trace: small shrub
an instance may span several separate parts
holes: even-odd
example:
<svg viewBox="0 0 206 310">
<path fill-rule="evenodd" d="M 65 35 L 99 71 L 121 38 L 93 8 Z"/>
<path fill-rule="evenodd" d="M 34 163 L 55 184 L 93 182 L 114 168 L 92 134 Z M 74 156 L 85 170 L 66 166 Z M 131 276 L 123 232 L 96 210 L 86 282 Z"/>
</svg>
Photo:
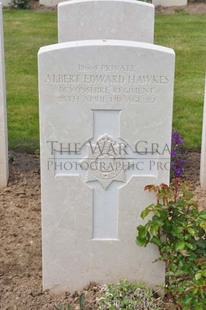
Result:
<svg viewBox="0 0 206 310">
<path fill-rule="evenodd" d="M 192 196 L 187 183 L 183 182 L 178 178 L 174 178 L 170 186 L 163 184 L 159 186 L 151 185 L 146 186 L 145 190 L 156 193 L 157 201 L 149 206 L 142 212 L 141 216 L 144 220 L 151 212 L 153 217 L 144 225 L 137 226 L 138 233 L 136 241 L 139 246 L 145 246 L 150 243 L 158 246 L 160 253 L 159 260 L 164 261 L 167 266 L 167 279 L 166 292 L 170 294 L 176 303 L 181 306 L 183 310 L 190 309 L 201 310 L 206 309 L 206 210 L 199 211 L 195 203 L 191 200 Z"/>
<path fill-rule="evenodd" d="M 189 3 L 206 3 L 206 0 L 188 0 Z"/>
<path fill-rule="evenodd" d="M 12 0 L 11 4 L 10 2 L 10 6 L 11 8 L 20 9 L 28 9 L 29 7 L 29 1 L 31 0 Z"/>
<path fill-rule="evenodd" d="M 104 285 L 100 291 L 100 295 L 97 299 L 97 305 L 99 310 L 106 310 L 125 309 L 130 310 L 139 309 L 162 310 L 163 301 L 159 298 L 155 299 L 151 289 L 142 284 L 134 283 L 130 283 L 125 280 L 123 280 L 116 284 L 112 284 Z"/>
</svg>

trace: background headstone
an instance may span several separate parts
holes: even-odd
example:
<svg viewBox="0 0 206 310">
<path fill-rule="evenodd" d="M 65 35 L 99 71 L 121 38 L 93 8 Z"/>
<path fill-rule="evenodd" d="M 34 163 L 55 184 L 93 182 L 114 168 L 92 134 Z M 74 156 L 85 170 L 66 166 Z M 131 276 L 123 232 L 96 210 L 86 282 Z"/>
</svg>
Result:
<svg viewBox="0 0 206 310">
<path fill-rule="evenodd" d="M 53 7 L 59 5 L 57 4 L 66 0 L 39 0 L 39 4 L 42 5 L 46 6 L 47 7 Z M 72 0 L 74 1 L 76 0 Z"/>
<path fill-rule="evenodd" d="M 58 4 L 58 42 L 63 42 L 96 39 L 114 39 L 138 41 L 142 42 L 153 43 L 154 31 L 154 5 L 134 0 L 121 1 L 123 0 L 111 1 L 84 1 L 69 1 Z"/>
<path fill-rule="evenodd" d="M 2 6 L 0 2 L 0 145 L 0 187 L 3 187 L 7 185 L 8 179 L 8 147 L 7 126 L 7 119 L 6 100 L 5 77 L 5 70 L 4 49 L 3 27 L 3 25 Z"/>
<path fill-rule="evenodd" d="M 139 42 L 95 40 L 91 41 L 68 42 L 42 48 L 39 52 L 39 90 L 40 112 L 41 154 L 42 227 L 43 261 L 43 288 L 58 291 L 81 289 L 91 281 L 102 283 L 115 282 L 124 278 L 130 281 L 141 281 L 153 287 L 164 283 L 165 271 L 164 264 L 153 262 L 159 255 L 156 247 L 151 245 L 146 248 L 140 248 L 135 244 L 136 226 L 142 223 L 140 212 L 153 201 L 154 196 L 144 192 L 144 185 L 155 183 L 169 183 L 170 156 L 164 146 L 170 147 L 171 137 L 174 72 L 174 52 L 170 49 Z M 158 147 L 159 152 L 154 151 Z"/>
<path fill-rule="evenodd" d="M 1 2 L 2 6 L 7 6 L 5 7 L 9 6 L 10 2 L 11 4 L 11 0 L 2 0 Z"/>
<path fill-rule="evenodd" d="M 204 102 L 203 119 L 202 136 L 201 157 L 200 172 L 200 184 L 202 189 L 206 190 L 206 77 L 205 79 L 205 89 Z"/>
<path fill-rule="evenodd" d="M 185 0 L 152 0 L 152 3 L 156 6 L 160 5 L 165 7 L 176 6 L 183 6 L 187 5 L 187 2 L 189 1 Z"/>
</svg>

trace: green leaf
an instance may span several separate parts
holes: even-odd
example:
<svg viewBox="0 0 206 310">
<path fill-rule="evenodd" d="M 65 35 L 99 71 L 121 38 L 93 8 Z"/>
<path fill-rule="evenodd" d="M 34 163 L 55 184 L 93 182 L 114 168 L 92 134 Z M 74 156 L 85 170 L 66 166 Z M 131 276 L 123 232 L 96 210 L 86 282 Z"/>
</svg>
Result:
<svg viewBox="0 0 206 310">
<path fill-rule="evenodd" d="M 206 270 L 202 270 L 201 272 L 204 277 L 206 277 Z"/>
<path fill-rule="evenodd" d="M 193 237 L 195 234 L 195 230 L 194 229 L 190 227 L 189 229 L 188 227 L 188 231 Z"/>
<path fill-rule="evenodd" d="M 202 276 L 201 272 L 199 272 L 195 274 L 195 278 L 197 281 L 200 280 L 200 279 Z"/>
<path fill-rule="evenodd" d="M 200 227 L 205 230 L 206 230 L 206 221 L 202 221 L 200 224 Z"/>
<path fill-rule="evenodd" d="M 139 246 L 145 246 L 149 243 L 144 239 L 142 239 L 138 237 L 136 239 L 136 244 Z"/>
<path fill-rule="evenodd" d="M 166 276 L 170 277 L 168 276 L 174 276 L 176 274 L 174 272 L 170 271 L 166 273 Z"/>
<path fill-rule="evenodd" d="M 176 251 L 183 250 L 185 247 L 185 242 L 181 241 L 178 241 L 175 245 L 175 249 Z"/>
<path fill-rule="evenodd" d="M 188 248 L 192 250 L 196 249 L 196 246 L 190 243 L 186 242 L 185 244 Z"/>
<path fill-rule="evenodd" d="M 198 293 L 198 287 L 194 287 L 193 292 L 194 295 Z"/>
<path fill-rule="evenodd" d="M 206 220 L 206 211 L 202 211 L 199 216 L 201 219 Z"/>
<path fill-rule="evenodd" d="M 159 225 L 157 223 L 153 223 L 151 226 L 150 230 L 152 235 L 154 236 L 157 235 L 159 227 Z"/>
<path fill-rule="evenodd" d="M 137 227 L 138 234 L 140 238 L 145 238 L 146 232 L 146 228 L 144 226 L 140 225 Z"/>
<path fill-rule="evenodd" d="M 157 246 L 161 246 L 162 243 L 161 240 L 156 237 L 153 237 L 150 242 L 156 245 Z"/>
<path fill-rule="evenodd" d="M 184 304 L 189 305 L 191 304 L 193 298 L 188 295 L 185 295 L 182 300 L 183 300 Z M 187 307 L 187 309 L 188 309 L 188 308 Z M 194 309 L 193 308 L 193 310 L 194 310 Z"/>
<path fill-rule="evenodd" d="M 199 248 L 206 249 L 206 241 L 202 239 L 198 240 L 197 239 L 196 243 Z"/>
<path fill-rule="evenodd" d="M 170 267 L 170 270 L 174 272 L 175 271 L 176 271 L 178 267 L 176 267 L 178 266 L 174 264 L 170 264 L 169 269 Z"/>
<path fill-rule="evenodd" d="M 145 218 L 151 211 L 151 209 L 150 208 L 146 208 L 141 214 L 142 219 L 146 219 Z"/>
<path fill-rule="evenodd" d="M 185 193 L 184 196 L 185 197 L 189 198 L 193 198 L 193 196 L 194 196 L 192 192 L 189 191 Z"/>
</svg>

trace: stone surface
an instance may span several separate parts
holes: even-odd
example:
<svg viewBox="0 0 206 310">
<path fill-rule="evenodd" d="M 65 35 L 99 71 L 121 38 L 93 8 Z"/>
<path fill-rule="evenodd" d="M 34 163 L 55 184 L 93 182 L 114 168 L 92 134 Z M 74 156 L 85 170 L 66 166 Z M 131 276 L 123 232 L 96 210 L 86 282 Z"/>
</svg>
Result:
<svg viewBox="0 0 206 310">
<path fill-rule="evenodd" d="M 63 1 L 65 0 L 39 0 L 39 4 L 42 5 L 46 6 L 47 7 L 54 7 L 58 5 L 58 3 L 62 2 Z"/>
<path fill-rule="evenodd" d="M 8 179 L 8 146 L 7 127 L 7 120 L 6 99 L 5 77 L 5 70 L 4 49 L 3 27 L 2 5 L 0 3 L 0 144 L 1 142 L 0 149 L 0 187 L 3 187 L 7 185 Z"/>
<path fill-rule="evenodd" d="M 39 52 L 39 90 L 41 146 L 41 168 L 43 255 L 43 288 L 58 291 L 80 289 L 91 281 L 102 283 L 114 282 L 124 278 L 130 281 L 142 281 L 154 287 L 164 282 L 164 264 L 154 262 L 158 255 L 156 247 L 139 248 L 135 243 L 136 226 L 142 223 L 140 212 L 153 201 L 154 196 L 144 191 L 144 186 L 153 183 L 169 183 L 169 174 L 170 158 L 169 151 L 171 135 L 174 73 L 174 50 L 139 42 L 123 41 L 90 40 L 90 41 L 68 42 L 41 48 Z"/>
<path fill-rule="evenodd" d="M 200 184 L 202 189 L 206 190 L 206 77 L 205 79 L 205 89 L 204 102 L 203 119 L 202 136 L 201 157 L 200 168 Z"/>
<path fill-rule="evenodd" d="M 6 6 L 6 7 L 9 6 L 10 2 L 11 4 L 11 0 L 2 0 L 1 3 L 3 7 Z"/>
<path fill-rule="evenodd" d="M 189 1 L 185 0 L 152 0 L 152 3 L 156 6 L 160 5 L 165 7 L 176 6 L 183 6 L 187 5 L 187 2 Z"/>
<path fill-rule="evenodd" d="M 138 41 L 142 42 L 153 43 L 154 29 L 154 5 L 134 0 L 113 0 L 95 1 L 69 1 L 58 4 L 58 42 L 64 42 L 80 40 L 101 39 L 114 39 Z"/>
</svg>

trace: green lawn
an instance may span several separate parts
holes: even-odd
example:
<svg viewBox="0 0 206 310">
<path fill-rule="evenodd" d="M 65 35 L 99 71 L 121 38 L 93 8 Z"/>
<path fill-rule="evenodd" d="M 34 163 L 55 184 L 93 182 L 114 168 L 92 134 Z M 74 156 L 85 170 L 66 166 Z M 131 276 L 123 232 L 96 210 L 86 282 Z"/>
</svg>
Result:
<svg viewBox="0 0 206 310">
<path fill-rule="evenodd" d="M 42 46 L 55 43 L 57 42 L 57 18 L 55 12 L 13 11 L 7 11 L 4 11 L 4 22 L 7 92 L 9 135 L 9 143 L 10 149 L 18 147 L 35 150 L 38 146 L 39 133 L 38 128 L 38 98 L 37 75 L 37 55 L 38 49 Z M 173 48 L 176 53 L 176 71 L 175 84 L 174 107 L 174 128 L 180 131 L 185 140 L 188 148 L 199 148 L 201 143 L 201 131 L 204 88 L 204 79 L 206 68 L 206 15 L 190 15 L 177 13 L 172 15 L 157 15 L 155 29 L 155 43 L 161 45 Z"/>
<path fill-rule="evenodd" d="M 7 96 L 8 110 L 9 145 L 10 149 L 18 147 L 34 150 L 39 147 L 38 93 L 38 81 L 37 58 L 38 49 L 42 46 L 52 44 L 57 42 L 57 21 L 55 12 L 37 12 L 25 10 L 17 11 L 4 11 L 4 32 L 6 67 Z"/>
<path fill-rule="evenodd" d="M 201 143 L 202 121 L 204 94 L 204 83 L 206 68 L 206 15 L 173 14 L 175 15 L 156 15 L 155 43 L 161 45 L 173 48 L 176 54 L 175 90 L 174 95 L 174 104 L 173 127 L 181 132 L 182 136 L 184 137 L 188 148 L 200 148 Z"/>
</svg>

